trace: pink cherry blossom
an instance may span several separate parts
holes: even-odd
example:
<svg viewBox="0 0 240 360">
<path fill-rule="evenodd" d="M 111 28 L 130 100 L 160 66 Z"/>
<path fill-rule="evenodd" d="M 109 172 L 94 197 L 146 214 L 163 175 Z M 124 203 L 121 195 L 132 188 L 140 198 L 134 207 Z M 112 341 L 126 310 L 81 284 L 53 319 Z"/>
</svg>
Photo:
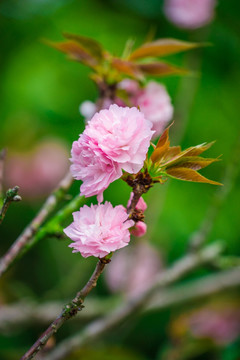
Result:
<svg viewBox="0 0 240 360">
<path fill-rule="evenodd" d="M 71 160 L 73 164 L 70 167 L 73 177 L 78 180 L 82 180 L 83 182 L 80 188 L 81 194 L 89 197 L 94 195 L 98 195 L 98 199 L 101 203 L 102 199 L 102 194 L 104 190 L 108 187 L 110 183 L 121 177 L 122 173 L 120 165 L 108 158 L 104 152 L 94 143 L 90 137 L 89 137 L 84 133 L 80 135 L 79 140 L 74 142 L 72 148 L 71 152 L 72 156 Z"/>
<path fill-rule="evenodd" d="M 143 221 L 139 221 L 135 224 L 134 228 L 131 229 L 131 234 L 137 237 L 141 237 L 145 235 L 147 230 L 147 225 Z"/>
<path fill-rule="evenodd" d="M 166 126 L 172 118 L 173 114 L 173 107 L 171 103 L 171 100 L 164 86 L 154 81 L 150 81 L 145 88 L 144 88 L 135 96 L 134 103 L 138 106 L 145 116 L 153 125 L 152 130 L 155 130 L 154 138 L 155 137 L 159 136 L 163 131 Z"/>
<path fill-rule="evenodd" d="M 102 110 L 94 115 L 77 141 L 73 143 L 71 154 L 71 162 L 72 160 L 71 170 L 73 177 L 83 181 L 80 190 L 82 195 L 88 196 L 98 195 L 98 200 L 102 202 L 102 193 L 108 187 L 110 183 L 121 177 L 122 173 L 122 169 L 130 173 L 137 173 L 143 166 L 150 143 L 150 140 L 154 132 L 151 130 L 152 124 L 146 120 L 143 114 L 135 108 L 121 107 L 112 104 L 108 110 Z"/>
<path fill-rule="evenodd" d="M 114 207 L 108 202 L 103 204 L 93 205 L 89 207 L 85 205 L 78 211 L 73 213 L 74 221 L 64 231 L 67 236 L 74 242 L 68 246 L 74 249 L 73 252 L 80 252 L 83 257 L 95 256 L 101 258 L 116 250 L 127 246 L 130 240 L 130 234 L 128 229 L 134 225 L 134 220 L 127 220 L 128 216 L 125 208 L 121 205 Z"/>
<path fill-rule="evenodd" d="M 144 212 L 147 208 L 147 204 L 146 203 L 143 199 L 141 196 L 135 208 L 136 210 L 140 210 Z M 131 192 L 129 201 L 128 202 L 127 207 L 129 207 L 131 203 L 133 196 L 133 192 Z"/>
<path fill-rule="evenodd" d="M 178 26 L 182 28 L 191 29 L 199 28 L 205 25 L 211 21 L 214 15 L 214 9 L 216 5 L 216 0 L 165 0 L 165 4 L 164 9 L 166 15 L 169 20 Z"/>
<path fill-rule="evenodd" d="M 94 115 L 85 130 L 85 133 L 92 139 L 108 158 L 120 165 L 122 169 L 130 173 L 137 173 L 142 168 L 150 144 L 150 140 L 154 132 L 151 129 L 152 125 L 137 108 L 121 107 L 115 104 L 107 110 L 102 110 Z"/>
</svg>

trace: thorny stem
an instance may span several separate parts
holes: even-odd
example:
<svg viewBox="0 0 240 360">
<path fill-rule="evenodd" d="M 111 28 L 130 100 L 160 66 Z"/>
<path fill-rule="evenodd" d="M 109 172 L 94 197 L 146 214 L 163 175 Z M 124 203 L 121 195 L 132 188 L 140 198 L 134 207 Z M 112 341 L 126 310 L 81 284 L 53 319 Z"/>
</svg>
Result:
<svg viewBox="0 0 240 360">
<path fill-rule="evenodd" d="M 57 205 L 64 197 L 67 191 L 72 183 L 72 177 L 69 172 L 60 183 L 58 187 L 48 198 L 37 215 L 32 221 L 25 229 L 23 232 L 17 239 L 8 251 L 0 260 L 0 276 L 4 274 L 9 268 L 20 253 L 26 248 L 28 244 L 39 229 L 40 227 L 52 211 L 54 211 Z"/>
<path fill-rule="evenodd" d="M 61 313 L 52 323 L 27 352 L 20 360 L 28 360 L 33 358 L 44 346 L 48 340 L 53 334 L 57 332 L 60 327 L 68 320 L 75 316 L 75 315 L 84 308 L 83 303 L 85 298 L 97 284 L 97 281 L 103 270 L 106 264 L 110 262 L 110 259 L 102 258 L 98 262 L 94 271 L 91 277 L 87 283 L 82 290 L 78 292 L 73 300 L 68 304 L 64 307 Z"/>
<path fill-rule="evenodd" d="M 6 196 L 4 199 L 2 207 L 0 210 L 0 224 L 1 224 L 11 203 L 12 202 L 14 202 L 21 201 L 21 197 L 18 195 L 17 195 L 19 188 L 18 186 L 13 187 L 15 188 L 10 189 L 6 192 Z"/>
</svg>

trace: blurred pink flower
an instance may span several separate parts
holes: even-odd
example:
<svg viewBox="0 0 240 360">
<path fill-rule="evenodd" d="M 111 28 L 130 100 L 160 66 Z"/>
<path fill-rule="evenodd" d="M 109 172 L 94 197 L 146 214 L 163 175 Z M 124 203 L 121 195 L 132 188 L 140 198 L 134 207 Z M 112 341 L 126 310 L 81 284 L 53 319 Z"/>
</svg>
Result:
<svg viewBox="0 0 240 360">
<path fill-rule="evenodd" d="M 62 142 L 55 140 L 42 141 L 44 142 L 38 144 L 32 151 L 21 153 L 9 154 L 6 166 L 6 184 L 8 187 L 12 187 L 16 185 L 20 185 L 20 190 L 22 197 L 32 199 L 47 195 L 55 188 L 67 171 L 69 166 L 68 157 L 68 152 L 66 147 Z"/>
<path fill-rule="evenodd" d="M 147 208 L 147 204 L 146 203 L 142 197 L 141 196 L 135 208 L 136 210 L 140 210 L 144 212 Z M 133 192 L 131 192 L 129 201 L 128 202 L 127 207 L 129 207 L 131 203 L 133 196 Z"/>
<path fill-rule="evenodd" d="M 148 149 L 153 132 L 151 130 L 152 124 L 146 120 L 143 114 L 135 108 L 121 107 L 117 105 L 111 105 L 109 110 L 102 110 L 94 115 L 77 141 L 73 143 L 71 160 L 73 164 L 71 170 L 74 178 L 82 180 L 81 194 L 86 196 L 99 195 L 98 198 L 102 198 L 102 193 L 111 182 L 121 177 L 121 169 L 131 173 L 136 173 L 142 168 Z"/>
<path fill-rule="evenodd" d="M 144 236 L 147 230 L 147 224 L 142 221 L 138 221 L 135 225 L 131 230 L 131 234 L 137 237 L 141 237 Z"/>
<path fill-rule="evenodd" d="M 172 118 L 173 114 L 173 107 L 171 103 L 171 100 L 164 86 L 157 83 L 158 82 L 150 81 L 145 88 L 138 93 L 135 98 L 135 103 L 140 109 L 148 120 L 153 124 L 152 130 L 156 131 L 155 132 L 154 137 L 159 136 L 163 131 L 166 126 Z"/>
<path fill-rule="evenodd" d="M 216 0 L 165 0 L 164 11 L 168 19 L 175 24 L 180 27 L 188 29 L 192 29 L 199 28 L 209 23 L 212 19 L 214 15 L 214 9 L 216 5 Z"/>
<path fill-rule="evenodd" d="M 154 137 L 159 136 L 163 131 L 166 126 L 172 118 L 173 114 L 173 107 L 169 96 L 165 87 L 157 82 L 153 81 L 148 82 L 144 88 L 140 88 L 139 84 L 135 80 L 126 79 L 119 83 L 119 88 L 125 90 L 129 96 L 129 99 L 133 106 L 139 107 L 141 112 L 143 112 L 144 116 L 153 124 L 152 130 L 156 131 L 155 132 Z"/>
<path fill-rule="evenodd" d="M 146 290 L 154 281 L 156 275 L 158 274 L 162 267 L 162 262 L 156 250 L 148 244 L 144 242 L 138 242 L 126 249 L 124 249 L 120 252 L 114 255 L 111 262 L 106 269 L 105 274 L 106 281 L 109 287 L 112 292 L 123 292 L 129 297 L 133 297 L 137 296 Z"/>
<path fill-rule="evenodd" d="M 69 247 L 74 248 L 73 252 L 80 252 L 83 257 L 95 256 L 101 258 L 114 251 L 128 245 L 130 238 L 129 228 L 135 224 L 132 220 L 127 220 L 128 216 L 125 208 L 121 205 L 114 208 L 109 202 L 104 203 L 106 204 L 92 205 L 89 207 L 85 205 L 78 212 L 74 212 L 73 215 L 74 220 L 72 224 L 67 227 L 64 231 L 66 235 L 74 241 Z"/>
<path fill-rule="evenodd" d="M 215 343 L 220 345 L 229 343 L 235 340 L 240 334 L 240 312 L 238 309 L 224 306 L 224 307 L 220 309 L 214 309 L 205 307 L 199 311 L 195 312 L 189 319 L 190 323 L 190 329 L 195 338 L 208 338 L 212 339 Z"/>
</svg>

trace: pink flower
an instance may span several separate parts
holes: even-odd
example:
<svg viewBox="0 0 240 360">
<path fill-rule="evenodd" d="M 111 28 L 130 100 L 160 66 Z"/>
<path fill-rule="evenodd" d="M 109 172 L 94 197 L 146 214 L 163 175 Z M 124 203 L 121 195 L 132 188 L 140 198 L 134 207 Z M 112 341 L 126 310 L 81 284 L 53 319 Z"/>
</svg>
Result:
<svg viewBox="0 0 240 360">
<path fill-rule="evenodd" d="M 21 190 L 21 194 L 25 200 L 27 199 L 31 200 L 43 197 L 47 195 L 56 187 L 58 183 L 66 173 L 69 167 L 67 146 L 57 139 L 50 139 L 39 142 L 36 147 L 26 152 L 9 153 L 6 163 L 6 187 L 12 187 L 18 184 Z"/>
<path fill-rule="evenodd" d="M 135 225 L 133 229 L 131 229 L 131 234 L 137 237 L 141 237 L 145 235 L 147 230 L 147 224 L 142 221 L 138 221 Z"/>
<path fill-rule="evenodd" d="M 95 256 L 101 258 L 114 251 L 123 247 L 127 246 L 130 240 L 130 234 L 128 229 L 134 225 L 133 220 L 127 220 L 128 216 L 125 208 L 121 205 L 114 207 L 108 202 L 104 203 L 106 204 L 92 205 L 89 207 L 85 205 L 78 211 L 73 213 L 74 222 L 63 231 L 74 242 L 68 246 L 74 248 L 73 252 L 80 252 L 83 257 Z"/>
<path fill-rule="evenodd" d="M 132 246 L 124 249 L 120 252 L 114 254 L 113 259 L 104 273 L 107 284 L 112 292 L 123 292 L 124 295 L 132 298 L 139 295 L 150 287 L 154 281 L 156 276 L 161 270 L 163 267 L 163 262 L 159 254 L 152 246 L 147 243 L 139 241 Z"/>
<path fill-rule="evenodd" d="M 73 177 L 78 180 L 82 180 L 83 182 L 80 188 L 80 192 L 87 197 L 98 195 L 99 202 L 103 201 L 102 196 L 103 191 L 108 187 L 110 183 L 117 179 L 121 177 L 122 173 L 121 168 L 118 163 L 114 162 L 106 156 L 100 148 L 84 133 L 80 135 L 79 140 L 74 142 L 72 148 L 71 152 L 72 156 L 71 160 L 73 164 L 70 167 Z"/>
<path fill-rule="evenodd" d="M 85 130 L 85 133 L 92 139 L 108 158 L 120 165 L 122 169 L 130 173 L 137 173 L 142 168 L 150 144 L 150 140 L 154 132 L 151 129 L 152 125 L 137 108 L 121 107 L 115 104 L 107 110 L 102 110 L 98 113 L 96 113 Z"/>
<path fill-rule="evenodd" d="M 102 199 L 102 193 L 108 186 L 112 182 L 121 177 L 122 173 L 122 169 L 130 173 L 137 173 L 143 166 L 153 132 L 151 130 L 152 124 L 144 118 L 144 116 L 137 108 L 120 107 L 116 105 L 111 105 L 109 110 L 102 110 L 93 117 L 89 122 L 82 135 L 80 135 L 79 140 L 74 142 L 72 147 L 71 170 L 73 177 L 83 181 L 81 188 L 81 194 L 86 196 L 99 195 L 98 200 Z"/>
<path fill-rule="evenodd" d="M 172 118 L 173 114 L 173 107 L 171 103 L 171 100 L 164 86 L 154 81 L 150 81 L 144 88 L 140 88 L 139 84 L 135 80 L 125 79 L 119 83 L 119 88 L 126 91 L 130 101 L 133 105 L 140 108 L 140 110 L 144 115 L 146 119 L 150 121 L 153 125 L 152 130 L 156 131 L 155 132 L 154 137 L 159 136 L 163 131 L 165 127 L 169 122 Z"/>
<path fill-rule="evenodd" d="M 173 107 L 171 103 L 171 100 L 167 92 L 165 87 L 157 82 L 152 81 L 147 84 L 147 86 L 138 93 L 135 97 L 135 103 L 140 109 L 148 120 L 153 124 L 152 130 L 155 130 L 154 138 L 155 137 L 159 136 L 163 131 L 166 126 L 172 118 L 173 114 Z"/>
<path fill-rule="evenodd" d="M 216 4 L 216 0 L 165 0 L 165 6 L 164 10 L 166 15 L 168 19 L 179 27 L 193 29 L 201 27 L 205 25 L 211 21 L 214 15 L 214 9 Z"/>
<path fill-rule="evenodd" d="M 142 197 L 141 196 L 135 208 L 137 210 L 142 210 L 143 212 L 147 209 L 147 205 L 145 201 L 144 201 Z M 129 207 L 131 203 L 133 196 L 133 192 L 131 192 L 129 201 L 128 202 L 127 207 Z"/>
</svg>

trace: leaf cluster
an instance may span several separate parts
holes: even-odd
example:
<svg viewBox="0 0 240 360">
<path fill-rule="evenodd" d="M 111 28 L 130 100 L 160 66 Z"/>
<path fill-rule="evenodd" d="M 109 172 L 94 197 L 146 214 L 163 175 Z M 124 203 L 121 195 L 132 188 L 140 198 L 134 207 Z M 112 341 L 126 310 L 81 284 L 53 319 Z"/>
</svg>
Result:
<svg viewBox="0 0 240 360">
<path fill-rule="evenodd" d="M 117 83 L 124 78 L 129 77 L 142 82 L 146 76 L 156 76 L 181 75 L 188 74 L 187 70 L 176 66 L 159 59 L 166 56 L 193 49 L 200 46 L 200 44 L 182 41 L 170 38 L 157 40 L 145 43 L 136 49 L 132 51 L 133 43 L 127 42 L 122 57 L 117 57 L 109 53 L 100 43 L 93 39 L 83 36 L 64 33 L 65 41 L 61 42 L 55 42 L 47 41 L 47 44 L 64 53 L 72 60 L 82 63 L 94 70 L 94 74 L 91 76 L 94 81 L 98 83 L 103 81 L 109 84 Z"/>
<path fill-rule="evenodd" d="M 215 181 L 209 180 L 198 172 L 198 170 L 202 169 L 215 162 L 221 160 L 218 158 L 206 158 L 199 156 L 205 151 L 209 149 L 215 142 L 205 143 L 182 150 L 180 146 L 170 146 L 169 133 L 169 126 L 163 133 L 156 146 L 154 145 L 154 150 L 150 158 L 146 160 L 145 165 L 154 182 L 164 182 L 167 177 L 175 178 L 180 180 L 196 182 L 207 183 L 215 185 L 223 185 Z"/>
</svg>

